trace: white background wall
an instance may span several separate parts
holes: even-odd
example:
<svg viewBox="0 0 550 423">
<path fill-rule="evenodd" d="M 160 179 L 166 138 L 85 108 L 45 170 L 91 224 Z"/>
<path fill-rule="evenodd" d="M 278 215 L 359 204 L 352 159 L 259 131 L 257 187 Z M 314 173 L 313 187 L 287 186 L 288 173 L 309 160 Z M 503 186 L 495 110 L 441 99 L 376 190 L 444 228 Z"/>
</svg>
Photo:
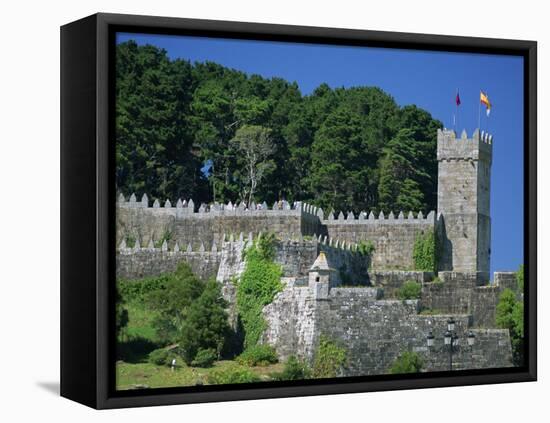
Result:
<svg viewBox="0 0 550 423">
<path fill-rule="evenodd" d="M 548 16 L 542 1 L 411 1 L 285 0 L 270 1 L 220 0 L 181 1 L 155 0 L 12 1 L 3 2 L 1 10 L 0 41 L 0 177 L 2 201 L 0 225 L 1 270 L 0 275 L 0 421 L 42 421 L 144 421 L 226 422 L 317 421 L 321 422 L 366 421 L 422 421 L 438 419 L 447 422 L 498 422 L 543 421 L 548 409 L 549 374 L 548 355 L 548 336 L 543 336 L 544 329 L 549 329 L 550 308 L 541 301 L 548 292 L 546 284 L 550 269 L 547 244 L 550 239 L 550 229 L 545 221 L 539 220 L 539 382 L 531 383 L 300 398 L 96 412 L 61 398 L 56 394 L 59 377 L 59 26 L 98 11 L 335 27 L 539 40 L 539 115 L 542 129 L 550 110 L 548 94 L 550 67 Z M 545 184 L 550 182 L 549 145 L 541 129 L 539 140 L 539 215 L 548 219 L 550 203 Z"/>
</svg>

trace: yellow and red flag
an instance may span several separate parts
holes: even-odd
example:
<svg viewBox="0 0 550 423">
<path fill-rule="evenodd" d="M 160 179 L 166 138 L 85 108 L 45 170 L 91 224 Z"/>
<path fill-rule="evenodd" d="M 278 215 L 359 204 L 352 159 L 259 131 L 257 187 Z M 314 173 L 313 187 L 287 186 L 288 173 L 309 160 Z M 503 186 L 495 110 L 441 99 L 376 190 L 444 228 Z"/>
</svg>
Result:
<svg viewBox="0 0 550 423">
<path fill-rule="evenodd" d="M 482 91 L 480 91 L 480 102 L 485 105 L 487 109 L 486 114 L 487 112 L 487 116 L 489 116 L 491 109 L 491 104 L 487 94 Z"/>
</svg>

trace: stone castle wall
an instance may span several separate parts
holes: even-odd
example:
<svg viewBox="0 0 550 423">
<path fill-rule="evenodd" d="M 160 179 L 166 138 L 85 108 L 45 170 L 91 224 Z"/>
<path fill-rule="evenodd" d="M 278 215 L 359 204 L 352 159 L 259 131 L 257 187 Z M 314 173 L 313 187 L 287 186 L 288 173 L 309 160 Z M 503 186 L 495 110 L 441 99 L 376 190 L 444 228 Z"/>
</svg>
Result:
<svg viewBox="0 0 550 423">
<path fill-rule="evenodd" d="M 135 251 L 129 250 L 117 250 L 117 257 L 116 272 L 117 278 L 128 280 L 140 279 L 146 277 L 157 276 L 163 273 L 167 273 L 175 271 L 179 263 L 186 262 L 191 268 L 193 272 L 201 279 L 206 280 L 212 277 L 216 277 L 221 259 L 221 252 L 210 252 L 163 251 L 160 249 L 146 249 Z"/>
<path fill-rule="evenodd" d="M 424 217 L 421 212 L 416 217 L 410 212 L 407 217 L 402 213 L 395 217 L 391 212 L 386 218 L 381 212 L 378 217 L 363 212 L 356 217 L 350 211 L 345 218 L 342 212 L 335 218 L 332 213 L 325 217 L 322 210 L 307 204 L 299 203 L 292 205 L 285 203 L 274 205 L 275 209 L 270 209 L 264 204 L 259 210 L 255 204 L 250 211 L 242 204 L 236 207 L 231 204 L 223 205 L 215 204 L 209 208 L 203 205 L 196 211 L 192 200 L 188 203 L 178 202 L 174 208 L 168 200 L 163 207 L 156 200 L 151 208 L 147 195 L 138 203 L 133 195 L 129 201 L 119 197 L 117 212 L 117 246 L 127 240 L 138 241 L 142 245 L 154 244 L 167 239 L 168 248 L 172 249 L 176 242 L 181 248 L 195 250 L 204 245 L 220 244 L 232 234 L 255 234 L 270 232 L 282 239 L 297 238 L 301 236 L 309 236 L 317 238 L 327 245 L 334 245 L 336 241 L 350 245 L 364 241 L 373 243 L 375 248 L 372 258 L 372 267 L 376 269 L 395 269 L 410 270 L 414 268 L 413 255 L 414 243 L 417 236 L 435 228 L 436 220 L 434 211 Z"/>
<path fill-rule="evenodd" d="M 401 212 L 397 217 L 390 213 L 386 218 L 382 212 L 377 218 L 372 214 L 361 213 L 357 219 L 351 212 L 345 217 L 341 212 L 336 219 L 330 214 L 326 220 L 320 221 L 321 232 L 325 231 L 331 237 L 354 243 L 371 241 L 375 247 L 372 259 L 372 265 L 374 269 L 410 270 L 414 269 L 413 253 L 414 243 L 418 236 L 430 230 L 434 230 L 436 222 L 435 212 L 430 212 L 426 218 L 420 212 L 416 218 L 410 212 L 407 218 Z"/>
<path fill-rule="evenodd" d="M 285 203 L 284 209 L 275 209 L 247 210 L 243 207 L 235 207 L 231 205 L 214 207 L 208 211 L 204 205 L 196 211 L 192 201 L 180 206 L 173 207 L 169 200 L 162 208 L 157 200 L 150 208 L 148 199 L 145 195 L 141 202 L 132 201 L 132 197 L 128 202 L 119 197 L 116 217 L 117 223 L 117 246 L 125 239 L 139 239 L 142 245 L 147 245 L 150 241 L 157 242 L 163 239 L 168 239 L 168 245 L 170 249 L 176 242 L 185 248 L 190 244 L 193 250 L 202 244 L 211 246 L 214 242 L 218 245 L 232 234 L 248 233 L 272 232 L 281 237 L 298 236 L 301 232 L 301 214 L 298 208 L 291 209 L 289 204 Z"/>
<path fill-rule="evenodd" d="M 495 272 L 493 284 L 486 284 L 479 274 L 474 272 L 469 273 L 457 272 L 438 272 L 440 282 L 425 282 L 422 286 L 422 298 L 419 304 L 423 310 L 429 310 L 433 312 L 451 314 L 470 314 L 472 318 L 472 326 L 478 328 L 489 328 L 496 327 L 496 308 L 500 295 L 504 289 L 509 288 L 516 292 L 518 291 L 517 283 L 514 272 Z"/>
<path fill-rule="evenodd" d="M 331 288 L 328 299 L 316 301 L 311 287 L 286 287 L 264 311 L 268 326 L 263 340 L 275 347 L 283 360 L 293 353 L 312 362 L 317 344 L 321 335 L 327 336 L 344 346 L 347 351 L 348 365 L 343 375 L 368 375 L 386 373 L 395 359 L 404 351 L 416 351 L 425 360 L 425 371 L 449 370 L 448 353 L 443 347 L 443 336 L 449 315 L 424 316 L 418 314 L 420 307 L 418 301 L 381 300 L 381 291 L 375 288 Z M 456 331 L 460 338 L 458 351 L 454 355 L 454 370 L 469 368 L 507 367 L 512 365 L 511 347 L 508 331 L 497 329 L 476 329 L 471 326 L 472 317 L 468 315 L 452 315 L 457 322 Z M 466 333 L 471 330 L 475 333 L 476 342 L 473 348 L 466 346 Z M 430 329 L 436 338 L 434 347 L 429 350 L 426 343 L 426 337 Z"/>
<path fill-rule="evenodd" d="M 233 279 L 238 278 L 244 269 L 245 264 L 243 254 L 247 246 L 251 244 L 253 239 L 251 235 L 245 239 L 241 236 L 236 240 L 225 241 L 218 246 L 215 242 L 207 251 L 202 243 L 198 249 L 192 250 L 190 243 L 185 251 L 179 249 L 179 244 L 169 249 L 167 241 L 162 247 L 156 247 L 150 242 L 149 246 L 144 248 L 138 247 L 128 248 L 123 244 L 117 251 L 117 261 L 116 270 L 118 278 L 129 280 L 158 275 L 174 271 L 180 262 L 185 262 L 189 264 L 195 274 L 205 280 L 211 277 L 216 277 L 219 282 L 229 282 Z M 334 278 L 336 284 L 344 283 L 368 285 L 368 279 L 369 257 L 351 250 L 351 245 L 331 245 L 314 239 L 308 240 L 275 240 L 275 262 L 281 265 L 282 277 L 307 277 L 310 268 L 320 252 L 324 251 L 331 265 L 338 271 Z M 345 273 L 346 277 L 342 278 L 340 273 Z"/>
</svg>

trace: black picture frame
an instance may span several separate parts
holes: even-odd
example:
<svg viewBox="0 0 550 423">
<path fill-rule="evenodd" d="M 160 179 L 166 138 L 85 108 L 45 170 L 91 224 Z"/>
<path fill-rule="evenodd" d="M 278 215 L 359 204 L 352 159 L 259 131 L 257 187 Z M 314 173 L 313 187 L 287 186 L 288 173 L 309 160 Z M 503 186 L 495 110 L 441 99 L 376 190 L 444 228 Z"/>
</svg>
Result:
<svg viewBox="0 0 550 423">
<path fill-rule="evenodd" d="M 313 395 L 532 381 L 537 378 L 536 263 L 537 228 L 536 169 L 537 111 L 537 43 L 526 41 L 327 28 L 110 14 L 99 13 L 61 27 L 61 395 L 96 409 Z M 385 375 L 296 382 L 284 382 L 128 391 L 124 392 L 114 390 L 114 289 L 115 243 L 113 237 L 115 202 L 113 116 L 114 93 L 113 58 L 114 34 L 119 31 L 284 41 L 456 52 L 474 52 L 522 56 L 524 60 L 524 135 L 525 279 L 525 325 L 526 343 L 525 366 L 516 368 L 424 373 L 404 376 Z"/>
</svg>

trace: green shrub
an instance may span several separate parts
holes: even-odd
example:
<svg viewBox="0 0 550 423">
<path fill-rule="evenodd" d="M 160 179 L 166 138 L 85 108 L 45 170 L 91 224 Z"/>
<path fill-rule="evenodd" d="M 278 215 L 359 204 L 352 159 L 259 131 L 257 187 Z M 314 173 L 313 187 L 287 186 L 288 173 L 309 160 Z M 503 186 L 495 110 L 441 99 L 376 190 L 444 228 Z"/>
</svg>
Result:
<svg viewBox="0 0 550 423">
<path fill-rule="evenodd" d="M 432 283 L 438 286 L 444 285 L 442 284 L 444 283 L 442 279 L 437 276 L 432 280 Z"/>
<path fill-rule="evenodd" d="M 397 297 L 402 300 L 406 300 L 419 299 L 421 295 L 421 291 L 422 287 L 420 283 L 413 281 L 406 281 L 397 291 Z"/>
<path fill-rule="evenodd" d="M 270 376 L 275 380 L 279 381 L 294 380 L 302 380 L 311 378 L 311 370 L 305 361 L 301 361 L 294 356 L 290 356 L 286 362 L 283 371 L 278 373 L 274 373 Z"/>
<path fill-rule="evenodd" d="M 197 352 L 194 359 L 190 364 L 194 367 L 199 367 L 204 368 L 211 367 L 214 362 L 215 362 L 217 358 L 217 354 L 215 350 L 211 348 L 207 349 L 202 349 Z"/>
<path fill-rule="evenodd" d="M 134 247 L 136 242 L 136 238 L 132 235 L 127 235 L 125 239 L 127 248 L 132 248 Z"/>
<path fill-rule="evenodd" d="M 260 345 L 251 346 L 236 358 L 237 362 L 243 365 L 252 366 L 266 366 L 266 365 L 278 362 L 277 354 L 272 346 L 264 344 Z"/>
<path fill-rule="evenodd" d="M 437 236 L 433 230 L 428 230 L 427 232 L 416 237 L 413 249 L 413 257 L 415 270 L 422 271 L 437 272 L 437 255 L 438 251 L 437 240 Z"/>
<path fill-rule="evenodd" d="M 208 384 L 225 384 L 244 383 L 248 383 L 259 382 L 260 380 L 259 376 L 246 367 L 236 366 L 231 366 L 231 367 L 215 369 L 210 372 L 207 377 Z"/>
<path fill-rule="evenodd" d="M 171 231 L 165 230 L 161 238 L 156 241 L 154 245 L 155 245 L 156 248 L 161 248 L 164 242 L 164 241 L 168 242 L 172 239 L 172 235 L 173 236 Z"/>
<path fill-rule="evenodd" d="M 358 243 L 357 250 L 359 254 L 371 256 L 375 249 L 374 243 L 371 241 L 363 241 L 363 240 Z"/>
<path fill-rule="evenodd" d="M 144 301 L 150 292 L 166 288 L 167 280 L 172 276 L 169 274 L 165 274 L 157 277 L 150 277 L 137 280 L 127 280 L 121 279 L 117 280 L 117 289 L 120 294 L 124 302 L 136 301 Z"/>
<path fill-rule="evenodd" d="M 273 262 L 275 252 L 274 247 L 275 238 L 271 235 L 262 235 L 246 252 L 245 258 L 246 262 L 245 268 L 237 284 L 237 310 L 243 326 L 245 336 L 244 345 L 245 350 L 257 344 L 261 335 L 267 326 L 262 311 L 264 307 L 272 302 L 276 294 L 282 290 L 281 278 L 282 274 L 281 266 Z"/>
<path fill-rule="evenodd" d="M 524 264 L 520 265 L 518 270 L 516 273 L 516 278 L 518 286 L 519 291 L 522 293 L 524 292 Z"/>
<path fill-rule="evenodd" d="M 315 357 L 313 368 L 313 378 L 333 378 L 339 376 L 342 372 L 347 360 L 346 350 L 328 337 L 322 335 L 320 338 L 319 347 Z"/>
<path fill-rule="evenodd" d="M 523 361 L 524 339 L 524 305 L 522 300 L 517 300 L 516 295 L 512 290 L 507 288 L 501 294 L 496 309 L 496 323 L 498 327 L 508 329 L 510 333 L 513 355 L 514 364 L 518 365 L 522 365 Z"/>
<path fill-rule="evenodd" d="M 176 353 L 165 348 L 161 348 L 152 351 L 149 353 L 148 360 L 151 363 L 161 366 L 170 366 L 173 359 L 178 357 Z"/>
<path fill-rule="evenodd" d="M 401 354 L 393 363 L 390 368 L 390 373 L 393 374 L 416 373 L 420 372 L 424 366 L 424 362 L 420 356 L 415 352 L 408 352 L 408 351 Z"/>
</svg>

